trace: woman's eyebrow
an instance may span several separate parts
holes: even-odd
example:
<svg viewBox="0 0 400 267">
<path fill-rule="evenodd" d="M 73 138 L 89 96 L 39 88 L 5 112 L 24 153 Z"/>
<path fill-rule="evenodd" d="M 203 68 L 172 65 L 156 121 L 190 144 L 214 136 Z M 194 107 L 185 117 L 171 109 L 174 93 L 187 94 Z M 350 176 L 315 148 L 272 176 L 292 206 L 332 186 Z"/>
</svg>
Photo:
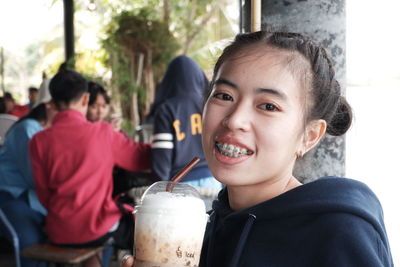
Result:
<svg viewBox="0 0 400 267">
<path fill-rule="evenodd" d="M 283 100 L 287 100 L 287 95 L 283 92 L 281 90 L 269 88 L 257 88 L 256 91 L 256 93 L 265 94 L 270 94 L 278 97 L 282 99 Z M 235 89 L 238 89 L 238 86 L 234 83 L 228 80 L 223 78 L 220 78 L 215 81 L 215 85 L 226 85 L 231 87 Z"/>
<path fill-rule="evenodd" d="M 230 81 L 223 78 L 220 78 L 215 81 L 215 85 L 227 85 L 233 88 L 237 89 L 238 87 L 237 85 Z"/>
<path fill-rule="evenodd" d="M 269 88 L 259 88 L 255 91 L 258 93 L 271 94 L 280 98 L 283 100 L 287 100 L 287 95 L 283 92 L 280 90 Z"/>
</svg>

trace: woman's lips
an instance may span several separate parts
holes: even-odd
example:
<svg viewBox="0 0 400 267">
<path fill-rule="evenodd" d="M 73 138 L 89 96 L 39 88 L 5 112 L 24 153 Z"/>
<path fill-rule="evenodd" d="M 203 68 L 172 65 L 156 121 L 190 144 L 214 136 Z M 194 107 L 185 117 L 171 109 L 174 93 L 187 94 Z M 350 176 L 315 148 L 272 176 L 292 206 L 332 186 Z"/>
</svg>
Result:
<svg viewBox="0 0 400 267">
<path fill-rule="evenodd" d="M 214 151 L 215 149 L 215 156 L 218 161 L 224 164 L 231 165 L 237 164 L 242 162 L 248 159 L 254 152 L 244 147 L 237 145 L 237 143 L 233 144 L 231 143 L 215 142 Z"/>
</svg>

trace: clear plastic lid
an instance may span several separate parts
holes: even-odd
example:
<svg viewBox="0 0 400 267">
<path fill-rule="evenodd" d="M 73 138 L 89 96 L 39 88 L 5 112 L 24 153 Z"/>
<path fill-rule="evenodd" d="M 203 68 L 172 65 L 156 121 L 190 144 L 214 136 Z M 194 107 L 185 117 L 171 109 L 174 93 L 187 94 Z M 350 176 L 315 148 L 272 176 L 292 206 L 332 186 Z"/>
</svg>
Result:
<svg viewBox="0 0 400 267">
<path fill-rule="evenodd" d="M 146 195 L 155 194 L 161 192 L 167 192 L 167 187 L 172 188 L 171 194 L 173 194 L 179 196 L 190 196 L 198 198 L 200 198 L 200 195 L 196 188 L 188 184 L 180 183 L 175 183 L 167 181 L 160 181 L 151 185 L 144 193 L 141 199 L 141 203 L 143 203 L 143 201 L 146 196 Z"/>
<path fill-rule="evenodd" d="M 198 213 L 205 213 L 205 206 L 204 202 L 201 198 L 199 193 L 196 188 L 190 185 L 181 183 L 173 183 L 173 188 L 171 192 L 167 192 L 167 188 L 172 182 L 165 181 L 161 181 L 153 184 L 145 191 L 141 199 L 140 204 L 135 207 L 135 213 L 140 212 L 159 212 L 163 213 L 168 212 L 178 212 L 185 211 L 185 213 L 191 212 Z"/>
</svg>

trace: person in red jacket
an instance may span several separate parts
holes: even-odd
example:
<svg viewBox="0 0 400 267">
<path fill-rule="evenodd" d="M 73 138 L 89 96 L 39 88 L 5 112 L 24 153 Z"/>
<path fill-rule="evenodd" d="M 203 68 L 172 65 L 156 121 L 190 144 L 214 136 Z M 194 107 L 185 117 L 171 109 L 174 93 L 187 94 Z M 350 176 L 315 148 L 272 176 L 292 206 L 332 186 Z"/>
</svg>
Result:
<svg viewBox="0 0 400 267">
<path fill-rule="evenodd" d="M 27 106 L 17 104 L 14 99 L 11 93 L 7 92 L 4 94 L 5 112 L 5 113 L 21 118 L 26 115 L 29 111 L 29 107 Z"/>
<path fill-rule="evenodd" d="M 131 213 L 124 216 L 116 201 L 112 197 L 113 185 L 112 170 L 115 165 L 131 171 L 142 171 L 150 168 L 150 145 L 132 141 L 119 132 L 115 131 L 109 123 L 97 123 L 87 122 L 86 116 L 89 98 L 87 81 L 79 73 L 69 70 L 62 70 L 53 77 L 50 83 L 50 92 L 54 103 L 59 111 L 53 120 L 51 127 L 35 135 L 30 142 L 30 153 L 34 177 L 39 200 L 48 211 L 46 222 L 46 228 L 50 242 L 55 244 L 73 246 L 97 246 L 106 243 L 119 248 L 132 249 L 133 241 L 133 219 Z"/>
</svg>

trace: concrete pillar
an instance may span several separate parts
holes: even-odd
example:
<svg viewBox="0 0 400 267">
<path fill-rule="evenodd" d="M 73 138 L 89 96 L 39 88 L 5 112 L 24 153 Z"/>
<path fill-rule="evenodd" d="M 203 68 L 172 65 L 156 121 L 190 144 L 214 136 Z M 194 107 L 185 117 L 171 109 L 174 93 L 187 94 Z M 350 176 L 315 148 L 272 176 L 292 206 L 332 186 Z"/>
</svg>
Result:
<svg viewBox="0 0 400 267">
<path fill-rule="evenodd" d="M 346 88 L 345 34 L 345 0 L 286 0 L 282 1 L 274 0 L 262 0 L 262 24 L 266 24 L 274 26 L 283 27 L 287 30 L 307 34 L 317 41 L 322 42 L 334 61 L 336 71 L 338 80 L 343 88 Z M 309 182 L 323 176 L 331 175 L 344 176 L 345 172 L 345 141 L 344 137 L 338 137 L 326 136 L 318 146 L 308 153 L 297 164 L 295 170 L 295 176 L 304 182 Z"/>
</svg>

